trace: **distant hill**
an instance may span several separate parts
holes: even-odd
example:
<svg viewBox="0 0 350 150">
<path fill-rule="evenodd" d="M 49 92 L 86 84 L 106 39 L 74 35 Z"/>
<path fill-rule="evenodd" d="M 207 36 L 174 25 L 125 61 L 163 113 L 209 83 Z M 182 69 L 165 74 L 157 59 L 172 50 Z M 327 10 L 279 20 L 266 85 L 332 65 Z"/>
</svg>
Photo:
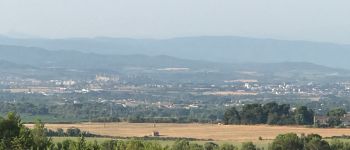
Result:
<svg viewBox="0 0 350 150">
<path fill-rule="evenodd" d="M 26 65 L 44 68 L 60 68 L 83 69 L 97 69 L 116 70 L 128 67 L 138 68 L 137 67 L 151 68 L 174 67 L 182 67 L 199 68 L 203 68 L 209 66 L 213 66 L 214 64 L 205 62 L 181 59 L 176 58 L 162 55 L 162 56 L 131 55 L 107 55 L 92 53 L 87 53 L 76 51 L 60 50 L 62 51 L 51 51 L 41 48 L 32 47 L 14 46 L 8 46 L 0 45 L 0 60 L 13 63 Z"/>
<path fill-rule="evenodd" d="M 2 60 L 0 60 L 0 68 L 2 71 L 10 69 L 20 69 L 31 68 L 30 66 L 20 65 L 10 62 Z"/>
<path fill-rule="evenodd" d="M 5 37 L 0 37 L 0 44 L 9 45 L 28 46 L 39 47 L 51 50 L 77 50 L 77 51 L 102 54 L 129 55 L 135 55 L 135 54 L 152 56 L 163 55 L 194 60 L 202 60 L 218 62 L 239 63 L 268 63 L 291 62 L 308 62 L 336 68 L 343 68 L 350 69 L 350 62 L 348 58 L 350 55 L 350 45 L 344 45 L 328 43 L 300 41 L 290 41 L 267 39 L 261 39 L 241 37 L 221 36 L 205 36 L 201 37 L 191 37 L 167 39 L 162 40 L 146 39 L 109 38 L 82 38 L 60 39 L 16 39 Z"/>
<path fill-rule="evenodd" d="M 110 55 L 63 50 L 59 51 L 52 51 L 41 48 L 17 46 L 8 46 L 0 45 L 0 68 L 2 73 L 13 73 L 19 75 L 26 75 L 43 77 L 48 78 L 57 76 L 69 78 L 71 76 L 79 77 L 88 76 L 92 76 L 98 73 L 110 73 L 127 74 L 132 73 L 150 75 L 158 79 L 166 78 L 171 79 L 184 78 L 194 80 L 200 79 L 205 80 L 219 80 L 239 78 L 264 78 L 275 79 L 280 78 L 291 79 L 300 78 L 317 79 L 331 76 L 338 77 L 349 77 L 350 73 L 348 70 L 331 68 L 311 63 L 301 62 L 262 63 L 219 63 L 206 61 L 182 59 L 163 55 L 156 56 L 138 55 Z M 181 68 L 187 68 L 188 70 L 181 71 Z M 180 71 L 176 70 L 180 67 Z"/>
</svg>

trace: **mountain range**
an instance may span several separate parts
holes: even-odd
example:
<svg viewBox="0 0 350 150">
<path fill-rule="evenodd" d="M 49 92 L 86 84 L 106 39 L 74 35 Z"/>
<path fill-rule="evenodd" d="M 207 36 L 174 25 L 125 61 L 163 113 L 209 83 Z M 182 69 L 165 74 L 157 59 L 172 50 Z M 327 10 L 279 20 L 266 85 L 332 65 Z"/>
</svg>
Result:
<svg viewBox="0 0 350 150">
<path fill-rule="evenodd" d="M 152 76 L 155 78 L 168 80 L 182 78 L 187 81 L 191 80 L 217 80 L 222 81 L 237 78 L 251 78 L 276 79 L 280 78 L 293 80 L 302 78 L 315 79 L 333 77 L 349 77 L 350 73 L 348 70 L 322 66 L 306 62 L 291 62 L 269 63 L 232 63 L 216 62 L 200 60 L 192 60 L 163 55 L 150 56 L 140 54 L 128 55 L 106 54 L 68 50 L 48 50 L 43 48 L 20 46 L 16 46 L 0 45 L 0 75 L 7 75 L 12 74 L 30 77 L 52 79 L 54 78 L 89 77 L 102 73 L 121 74 L 127 75 L 130 74 L 139 74 Z M 180 67 L 180 71 L 175 69 Z M 181 68 L 187 68 L 182 71 Z"/>
<path fill-rule="evenodd" d="M 88 53 L 93 53 L 103 55 L 140 55 L 157 56 L 161 55 L 175 57 L 184 59 L 209 61 L 223 63 L 269 63 L 292 62 L 307 62 L 326 66 L 336 68 L 350 69 L 350 65 L 348 57 L 350 56 L 350 45 L 344 45 L 340 44 L 316 42 L 300 41 L 292 41 L 268 39 L 263 39 L 229 36 L 211 36 L 189 37 L 166 39 L 140 39 L 118 38 L 101 37 L 95 38 L 78 38 L 56 39 L 45 39 L 41 38 L 31 39 L 24 39 L 12 38 L 0 36 L 0 44 L 5 45 L 10 45 L 42 48 L 49 50 L 55 50 L 78 51 Z"/>
</svg>

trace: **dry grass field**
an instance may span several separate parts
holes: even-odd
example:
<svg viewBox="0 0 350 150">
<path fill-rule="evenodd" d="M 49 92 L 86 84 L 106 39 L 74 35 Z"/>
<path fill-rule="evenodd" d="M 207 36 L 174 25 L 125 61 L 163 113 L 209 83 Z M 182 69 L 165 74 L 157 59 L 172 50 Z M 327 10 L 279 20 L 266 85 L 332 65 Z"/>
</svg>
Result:
<svg viewBox="0 0 350 150">
<path fill-rule="evenodd" d="M 237 91 L 219 91 L 215 92 L 205 92 L 202 94 L 207 95 L 218 95 L 222 96 L 237 95 L 255 95 L 259 94 L 255 92 L 251 92 Z"/>
<path fill-rule="evenodd" d="M 79 124 L 46 124 L 46 127 L 50 129 L 56 130 L 57 128 L 61 128 L 65 129 L 73 127 L 79 128 L 84 131 L 88 131 L 92 133 L 103 135 L 117 136 L 128 137 L 135 137 L 133 136 L 141 137 L 149 135 L 154 131 L 159 131 L 162 137 L 184 137 L 202 139 L 212 139 L 216 141 L 233 141 L 237 142 L 248 141 L 257 141 L 260 136 L 264 139 L 273 139 L 277 134 L 292 132 L 300 134 L 303 133 L 307 134 L 310 133 L 315 133 L 319 134 L 324 137 L 336 136 L 343 135 L 350 135 L 350 129 L 342 128 L 344 129 L 327 129 L 307 128 L 300 126 L 279 126 L 257 125 L 250 126 L 246 125 L 223 125 L 201 124 L 157 124 L 154 128 L 154 124 L 150 123 L 83 123 Z M 27 127 L 31 127 L 34 125 L 28 124 Z"/>
</svg>

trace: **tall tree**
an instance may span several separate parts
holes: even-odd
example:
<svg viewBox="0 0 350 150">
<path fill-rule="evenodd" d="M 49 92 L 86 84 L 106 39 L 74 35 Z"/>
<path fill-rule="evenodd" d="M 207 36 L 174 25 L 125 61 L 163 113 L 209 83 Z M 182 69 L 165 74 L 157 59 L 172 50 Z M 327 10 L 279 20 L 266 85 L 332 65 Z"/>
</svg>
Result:
<svg viewBox="0 0 350 150">
<path fill-rule="evenodd" d="M 172 147 L 172 150 L 190 150 L 190 146 L 189 141 L 185 140 L 179 140 L 175 142 Z"/>
<path fill-rule="evenodd" d="M 244 124 L 256 124 L 265 123 L 264 120 L 264 113 L 261 104 L 247 104 L 243 106 L 241 114 L 241 123 Z"/>
<path fill-rule="evenodd" d="M 235 107 L 233 107 L 231 108 L 226 110 L 224 114 L 224 123 L 227 124 L 240 124 L 241 119 L 240 116 L 239 112 L 237 111 Z"/>
<path fill-rule="evenodd" d="M 207 150 L 218 150 L 219 149 L 219 145 L 215 143 L 211 142 L 208 142 L 204 144 L 204 149 Z"/>
<path fill-rule="evenodd" d="M 257 150 L 256 146 L 251 142 L 246 142 L 242 143 L 242 145 L 241 150 Z"/>
<path fill-rule="evenodd" d="M 278 135 L 272 143 L 269 148 L 269 150 L 303 150 L 303 146 L 304 144 L 302 140 L 294 133 L 288 133 L 286 134 L 282 134 Z"/>
<path fill-rule="evenodd" d="M 11 143 L 12 144 L 12 148 L 18 150 L 24 150 L 31 149 L 33 144 L 33 137 L 31 133 L 30 129 L 26 128 L 27 127 L 22 126 L 20 130 L 19 136 L 14 138 Z"/>
<path fill-rule="evenodd" d="M 126 146 L 126 150 L 144 150 L 144 144 L 140 141 L 136 140 L 132 140 L 128 142 Z"/>
<path fill-rule="evenodd" d="M 331 150 L 331 148 L 328 142 L 324 140 L 322 140 L 322 137 L 320 135 L 316 134 L 310 134 L 305 137 L 301 139 L 304 141 L 304 149 L 307 150 Z"/>
<path fill-rule="evenodd" d="M 52 143 L 52 139 L 47 137 L 47 130 L 45 128 L 44 123 L 41 122 L 41 120 L 37 120 L 37 122 L 35 124 L 33 130 L 32 128 L 33 142 L 33 149 L 38 150 L 44 150 L 48 148 Z"/>
<path fill-rule="evenodd" d="M 301 106 L 296 108 L 294 116 L 295 116 L 295 120 L 296 124 L 303 125 L 312 125 L 313 123 L 314 116 L 314 112 L 306 107 L 307 106 Z"/>
<path fill-rule="evenodd" d="M 84 136 L 82 134 L 80 138 L 79 138 L 77 143 L 76 144 L 74 149 L 77 150 L 86 150 L 87 148 L 87 144 Z"/>
<path fill-rule="evenodd" d="M 334 126 L 338 126 L 342 123 L 341 118 L 342 117 L 346 114 L 346 111 L 344 109 L 340 108 L 335 108 L 337 109 L 333 109 L 328 112 L 327 113 L 328 118 L 329 116 L 328 122 L 329 126 L 334 127 Z"/>
<path fill-rule="evenodd" d="M 346 114 L 346 113 L 345 109 L 341 108 L 335 108 L 337 109 L 333 109 L 328 112 L 327 111 L 327 116 L 340 117 L 341 117 Z"/>
<path fill-rule="evenodd" d="M 7 114 L 7 118 L 0 118 L 0 142 L 3 144 L 0 144 L 1 147 L 5 149 L 13 149 L 13 144 L 12 142 L 15 138 L 19 136 L 22 128 L 23 128 L 23 125 L 20 118 L 16 113 L 12 112 L 11 112 Z M 15 140 L 18 141 L 18 140 L 19 139 Z"/>
</svg>

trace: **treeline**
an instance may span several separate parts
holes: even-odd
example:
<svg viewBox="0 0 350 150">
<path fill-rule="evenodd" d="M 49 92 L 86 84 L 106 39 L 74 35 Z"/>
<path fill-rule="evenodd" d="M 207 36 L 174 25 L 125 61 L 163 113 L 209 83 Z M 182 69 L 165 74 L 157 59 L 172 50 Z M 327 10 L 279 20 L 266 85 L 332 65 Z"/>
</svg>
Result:
<svg viewBox="0 0 350 150">
<path fill-rule="evenodd" d="M 280 105 L 274 102 L 264 104 L 246 104 L 239 109 L 235 107 L 226 110 L 224 114 L 224 120 L 223 120 L 225 124 L 259 124 L 282 125 L 289 125 L 293 124 L 304 125 L 313 125 L 314 112 L 310 109 L 305 106 L 299 106 L 292 110 L 289 104 L 282 104 Z"/>
<path fill-rule="evenodd" d="M 35 105 L 32 103 L 27 102 L 23 103 L 16 103 L 0 102 L 0 113 L 15 112 L 28 116 L 49 116 L 43 119 L 47 122 L 55 121 L 68 122 L 90 121 L 93 122 L 115 122 L 124 121 L 134 123 L 140 123 L 147 122 L 151 123 L 155 122 L 164 123 L 188 123 L 197 122 L 206 123 L 222 119 L 224 108 L 214 108 L 208 107 L 192 109 L 180 108 L 160 108 L 157 106 L 147 106 L 141 105 L 133 107 L 124 106 L 119 104 L 109 103 L 86 102 L 77 104 L 71 103 L 67 103 L 60 105 L 55 104 L 53 105 L 47 105 L 43 104 Z"/>
<path fill-rule="evenodd" d="M 338 139 L 332 139 L 330 143 L 326 140 L 324 140 L 321 136 L 317 134 L 312 134 L 306 135 L 302 134 L 301 137 L 294 133 L 289 133 L 285 134 L 281 134 L 276 137 L 271 144 L 269 144 L 268 150 L 350 150 L 350 144 L 349 142 L 345 142 Z"/>
<path fill-rule="evenodd" d="M 315 123 L 316 127 L 343 127 L 342 123 L 342 119 L 340 118 L 344 117 L 345 113 L 346 115 L 347 113 L 344 109 L 340 108 L 335 108 L 337 109 L 333 109 L 327 112 L 327 115 L 328 119 L 326 124 L 321 124 L 317 119 Z"/>
<path fill-rule="evenodd" d="M 49 114 L 49 108 L 47 105 L 43 104 L 35 105 L 32 103 L 27 102 L 23 103 L 14 103 L 4 102 L 0 102 L 0 112 L 3 113 L 14 111 L 16 112 L 29 114 L 34 115 L 45 115 Z"/>
<path fill-rule="evenodd" d="M 62 142 L 56 143 L 56 146 L 53 147 L 53 149 L 62 150 L 239 150 L 239 148 L 231 144 L 227 144 L 219 145 L 215 143 L 211 142 L 206 142 L 208 143 L 202 144 L 192 143 L 186 140 L 179 140 L 174 143 L 175 144 L 163 146 L 162 144 L 153 141 L 135 140 L 113 140 L 105 141 L 101 143 L 93 142 L 86 142 L 85 137 L 80 137 L 77 141 L 69 140 L 65 140 Z M 254 144 L 250 142 L 246 143 L 243 143 L 241 150 L 258 150 Z"/>
<path fill-rule="evenodd" d="M 87 137 L 99 137 L 100 135 L 93 134 L 89 132 L 86 131 L 82 131 L 78 128 L 69 128 L 65 130 L 67 131 L 65 131 L 61 128 L 59 128 L 55 131 L 50 129 L 45 129 L 47 134 L 47 136 L 54 137 L 78 137 L 82 136 Z"/>
</svg>

